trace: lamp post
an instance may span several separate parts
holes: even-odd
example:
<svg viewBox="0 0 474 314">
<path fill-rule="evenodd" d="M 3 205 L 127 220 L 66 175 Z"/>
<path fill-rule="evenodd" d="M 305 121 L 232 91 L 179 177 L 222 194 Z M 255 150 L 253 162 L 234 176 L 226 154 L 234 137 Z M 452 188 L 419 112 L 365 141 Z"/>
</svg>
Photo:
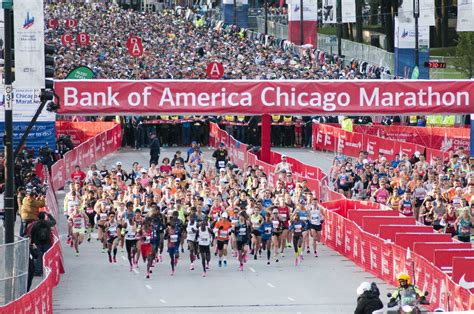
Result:
<svg viewBox="0 0 474 314">
<path fill-rule="evenodd" d="M 264 23 L 265 21 L 264 28 L 264 34 L 267 35 L 268 35 L 268 0 L 264 0 Z"/>
<path fill-rule="evenodd" d="M 303 0 L 300 0 L 300 44 L 303 45 L 304 45 L 304 28 L 303 19 L 304 15 Z"/>
<path fill-rule="evenodd" d="M 419 27 L 418 23 L 419 17 L 419 0 L 413 0 L 413 10 L 415 25 L 415 66 L 419 68 Z"/>
</svg>

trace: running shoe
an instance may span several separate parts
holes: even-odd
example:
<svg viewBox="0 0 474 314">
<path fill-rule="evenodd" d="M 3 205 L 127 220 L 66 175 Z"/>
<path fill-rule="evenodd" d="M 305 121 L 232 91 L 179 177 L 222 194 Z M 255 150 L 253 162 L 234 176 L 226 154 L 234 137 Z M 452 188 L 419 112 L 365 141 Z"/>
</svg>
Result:
<svg viewBox="0 0 474 314">
<path fill-rule="evenodd" d="M 73 248 L 74 244 L 74 242 L 72 241 L 70 241 L 70 247 Z"/>
<path fill-rule="evenodd" d="M 224 260 L 224 267 L 228 266 L 227 265 L 227 260 Z"/>
<path fill-rule="evenodd" d="M 310 249 L 308 247 L 307 252 L 307 254 L 310 254 Z"/>
<path fill-rule="evenodd" d="M 206 277 L 206 273 L 205 271 L 202 275 L 202 277 Z"/>
<path fill-rule="evenodd" d="M 89 243 L 91 240 L 90 236 L 87 240 Z"/>
<path fill-rule="evenodd" d="M 255 253 L 254 258 L 254 260 L 257 260 L 257 255 Z"/>
<path fill-rule="evenodd" d="M 206 269 L 209 270 L 209 263 L 206 264 Z M 226 266 L 226 263 L 225 264 Z"/>
<path fill-rule="evenodd" d="M 113 260 L 114 261 L 112 262 L 117 263 L 116 257 L 114 255 Z"/>
<path fill-rule="evenodd" d="M 298 266 L 298 259 L 299 261 L 298 257 L 296 258 L 295 259 L 295 266 Z"/>
<path fill-rule="evenodd" d="M 147 271 L 146 278 L 149 279 L 150 277 L 150 275 Z"/>
<path fill-rule="evenodd" d="M 109 262 L 112 263 L 112 258 L 113 257 L 109 256 Z"/>
<path fill-rule="evenodd" d="M 289 241 L 286 246 L 287 248 L 291 248 L 292 246 L 292 245 Z"/>
<path fill-rule="evenodd" d="M 184 248 L 182 246 L 181 251 L 181 253 L 184 253 Z"/>
<path fill-rule="evenodd" d="M 317 251 L 314 251 L 314 256 L 317 257 L 318 257 Z"/>
<path fill-rule="evenodd" d="M 267 265 L 270 265 L 270 261 L 267 261 Z"/>
<path fill-rule="evenodd" d="M 192 262 L 190 265 L 190 270 L 194 270 L 194 265 Z"/>
<path fill-rule="evenodd" d="M 102 250 L 102 253 L 105 253 L 106 251 L 104 247 Z"/>
<path fill-rule="evenodd" d="M 160 263 L 162 262 L 162 255 L 160 254 L 158 258 Z"/>
<path fill-rule="evenodd" d="M 276 263 L 280 262 L 279 261 L 278 257 L 276 260 Z"/>
<path fill-rule="evenodd" d="M 75 256 L 78 257 L 79 255 L 79 251 L 76 251 Z"/>
<path fill-rule="evenodd" d="M 244 263 L 247 263 L 248 259 L 248 257 L 246 253 L 243 257 Z"/>
<path fill-rule="evenodd" d="M 133 266 L 131 264 L 130 267 L 129 271 L 131 272 L 133 270 Z"/>
<path fill-rule="evenodd" d="M 240 271 L 243 271 L 243 264 L 240 264 L 240 268 L 239 266 Z"/>
<path fill-rule="evenodd" d="M 175 260 L 175 267 L 178 263 L 179 257 L 176 257 Z"/>
<path fill-rule="evenodd" d="M 222 267 L 222 262 L 220 259 L 218 262 L 218 266 L 221 267 Z"/>
<path fill-rule="evenodd" d="M 172 276 L 174 276 L 174 270 L 172 270 L 171 275 Z"/>
</svg>

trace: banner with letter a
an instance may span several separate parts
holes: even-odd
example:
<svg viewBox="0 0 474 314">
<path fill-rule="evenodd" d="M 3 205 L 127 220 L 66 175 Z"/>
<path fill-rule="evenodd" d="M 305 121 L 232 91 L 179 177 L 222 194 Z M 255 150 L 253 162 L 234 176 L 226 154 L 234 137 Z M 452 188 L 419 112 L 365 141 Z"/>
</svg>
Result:
<svg viewBox="0 0 474 314">
<path fill-rule="evenodd" d="M 40 89 L 45 87 L 45 66 L 44 43 L 44 23 L 43 0 L 23 0 L 19 1 L 14 1 L 14 17 L 15 61 L 15 79 L 14 86 L 17 88 L 27 88 Z"/>
</svg>

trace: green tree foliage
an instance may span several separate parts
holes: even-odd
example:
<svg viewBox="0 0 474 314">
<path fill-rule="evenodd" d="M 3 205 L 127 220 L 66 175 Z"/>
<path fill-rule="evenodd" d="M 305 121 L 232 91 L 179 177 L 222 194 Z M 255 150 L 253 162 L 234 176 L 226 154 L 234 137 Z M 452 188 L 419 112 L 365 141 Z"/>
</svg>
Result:
<svg viewBox="0 0 474 314">
<path fill-rule="evenodd" d="M 456 55 L 454 61 L 454 65 L 457 70 L 467 75 L 469 78 L 473 78 L 474 70 L 474 32 L 460 32 L 457 42 L 456 51 Z"/>
</svg>

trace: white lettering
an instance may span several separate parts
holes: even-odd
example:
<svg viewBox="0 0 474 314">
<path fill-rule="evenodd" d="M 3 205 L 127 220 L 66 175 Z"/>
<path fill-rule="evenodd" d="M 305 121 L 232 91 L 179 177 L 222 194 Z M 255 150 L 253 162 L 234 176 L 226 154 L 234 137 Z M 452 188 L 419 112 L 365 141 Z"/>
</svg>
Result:
<svg viewBox="0 0 474 314">
<path fill-rule="evenodd" d="M 65 87 L 64 90 L 64 106 L 75 106 L 77 103 L 78 102 L 77 97 L 77 89 L 72 87 Z"/>
</svg>

